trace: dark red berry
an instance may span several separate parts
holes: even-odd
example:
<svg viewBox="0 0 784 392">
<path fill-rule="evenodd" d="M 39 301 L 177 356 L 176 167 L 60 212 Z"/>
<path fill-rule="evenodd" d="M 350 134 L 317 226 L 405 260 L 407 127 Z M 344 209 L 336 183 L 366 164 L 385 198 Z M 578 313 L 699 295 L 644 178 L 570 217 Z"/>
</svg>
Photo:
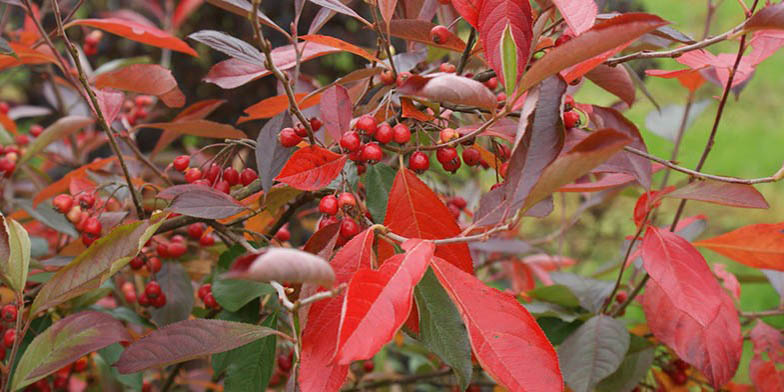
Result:
<svg viewBox="0 0 784 392">
<path fill-rule="evenodd" d="M 166 297 L 165 293 L 161 293 L 157 298 L 151 300 L 151 304 L 156 308 L 161 308 L 166 305 Z"/>
<path fill-rule="evenodd" d="M 450 203 L 455 205 L 455 206 L 461 210 L 466 208 L 467 207 L 467 203 L 465 199 L 459 196 L 456 196 L 450 200 Z"/>
<path fill-rule="evenodd" d="M 446 164 L 453 161 L 453 160 L 457 159 L 458 155 L 457 150 L 453 147 L 442 147 L 437 150 L 436 153 L 437 160 L 442 164 Z"/>
<path fill-rule="evenodd" d="M 61 213 L 65 214 L 69 212 L 73 206 L 74 200 L 72 196 L 67 194 L 61 194 L 56 196 L 53 200 L 53 205 L 56 210 Z"/>
<path fill-rule="evenodd" d="M 374 369 L 374 362 L 371 360 L 365 360 L 363 363 L 363 370 L 367 373 L 369 373 L 373 371 Z"/>
<path fill-rule="evenodd" d="M 143 267 L 145 262 L 142 258 L 137 256 L 132 259 L 129 263 L 130 267 L 134 270 L 138 270 L 142 268 Z"/>
<path fill-rule="evenodd" d="M 187 169 L 185 173 L 185 178 L 186 182 L 190 183 L 194 183 L 195 181 L 200 180 L 202 176 L 202 171 L 198 168 L 194 167 L 194 168 Z"/>
<path fill-rule="evenodd" d="M 152 273 L 156 273 L 160 271 L 162 267 L 162 261 L 157 257 L 150 257 L 147 261 L 146 266 L 147 264 L 148 270 Z"/>
<path fill-rule="evenodd" d="M 355 124 L 355 128 L 361 131 L 370 136 L 374 135 L 377 129 L 377 123 L 374 117 L 370 115 L 363 115 L 357 120 Z"/>
<path fill-rule="evenodd" d="M 564 98 L 564 112 L 566 112 L 570 111 L 574 108 L 575 104 L 574 98 L 570 95 L 565 95 Z"/>
<path fill-rule="evenodd" d="M 473 148 L 464 148 L 462 152 L 462 158 L 466 165 L 471 166 L 475 166 L 479 164 L 481 160 L 481 153 L 477 149 Z"/>
<path fill-rule="evenodd" d="M 93 207 L 96 199 L 94 194 L 92 193 L 82 193 L 77 196 L 76 195 L 76 200 L 83 210 L 84 209 L 89 209 Z"/>
<path fill-rule="evenodd" d="M 32 136 L 34 137 L 38 137 L 44 130 L 43 126 L 42 126 L 38 124 L 35 124 L 31 126 L 29 131 Z"/>
<path fill-rule="evenodd" d="M 139 305 L 145 307 L 150 305 L 151 303 L 149 298 L 143 293 L 138 297 L 138 301 Z"/>
<path fill-rule="evenodd" d="M 10 108 L 9 104 L 6 102 L 0 102 L 0 113 L 5 114 L 6 114 L 9 112 Z"/>
<path fill-rule="evenodd" d="M 332 224 L 338 223 L 339 221 L 337 217 L 333 215 L 328 215 L 324 216 L 321 216 L 323 217 L 319 220 L 318 227 L 319 230 L 323 228 Z"/>
<path fill-rule="evenodd" d="M 226 180 L 222 179 L 216 183 L 214 187 L 217 190 L 222 192 L 226 194 L 230 194 L 231 185 Z"/>
<path fill-rule="evenodd" d="M 18 310 L 16 306 L 12 304 L 5 304 L 0 312 L 0 317 L 3 321 L 8 322 L 14 322 L 16 319 Z"/>
<path fill-rule="evenodd" d="M 187 229 L 188 234 L 192 239 L 197 240 L 201 238 L 203 234 L 205 229 L 205 225 L 202 223 L 194 223 L 190 225 L 189 225 Z"/>
<path fill-rule="evenodd" d="M 218 178 L 222 171 L 220 166 L 216 163 L 212 163 L 204 173 L 204 178 L 210 182 L 212 184 L 214 184 Z"/>
<path fill-rule="evenodd" d="M 340 236 L 341 236 L 347 239 L 353 238 L 355 236 L 360 232 L 360 228 L 358 224 L 351 218 L 344 218 L 341 223 L 340 230 Z"/>
<path fill-rule="evenodd" d="M 460 167 L 461 163 L 460 159 L 456 159 L 446 162 L 442 163 L 443 170 L 453 173 L 457 171 Z"/>
<path fill-rule="evenodd" d="M 199 240 L 199 244 L 202 246 L 210 246 L 214 245 L 215 241 L 214 237 L 211 235 L 203 235 Z"/>
<path fill-rule="evenodd" d="M 569 128 L 574 128 L 574 127 L 579 125 L 580 121 L 580 114 L 575 111 L 568 111 L 563 114 L 564 127 Z"/>
<path fill-rule="evenodd" d="M 408 165 L 409 169 L 421 174 L 428 169 L 430 164 L 429 162 L 429 158 L 426 153 L 419 151 L 415 151 L 417 152 L 412 153 L 409 159 Z"/>
<path fill-rule="evenodd" d="M 87 234 L 94 236 L 98 236 L 101 234 L 102 226 L 100 220 L 95 217 L 89 217 L 86 222 L 83 231 L 86 235 Z"/>
<path fill-rule="evenodd" d="M 158 297 L 162 292 L 162 290 L 159 284 L 155 281 L 149 281 L 145 287 L 144 294 L 150 299 L 154 299 Z"/>
<path fill-rule="evenodd" d="M 203 300 L 206 295 L 212 293 L 211 288 L 213 286 L 209 283 L 207 283 L 199 287 L 197 294 L 198 294 L 198 298 Z"/>
<path fill-rule="evenodd" d="M 359 135 L 356 131 L 348 131 L 341 136 L 340 141 L 340 145 L 343 149 L 347 151 L 352 152 L 358 151 L 361 146 L 361 139 Z"/>
<path fill-rule="evenodd" d="M 393 138 L 394 142 L 401 144 L 407 143 L 411 138 L 411 132 L 409 128 L 406 124 L 400 123 L 393 127 Z"/>
<path fill-rule="evenodd" d="M 178 258 L 185 254 L 187 250 L 187 247 L 185 243 L 177 241 L 177 242 L 171 241 L 167 246 L 167 252 L 170 258 Z"/>
<path fill-rule="evenodd" d="M 290 232 L 286 226 L 284 226 L 279 229 L 275 235 L 275 239 L 281 242 L 285 242 L 289 240 L 291 236 Z"/>
<path fill-rule="evenodd" d="M 340 209 L 348 209 L 356 207 L 357 203 L 355 196 L 349 192 L 344 192 L 339 195 L 338 200 L 338 205 Z"/>
<path fill-rule="evenodd" d="M 499 174 L 502 178 L 506 179 L 506 175 L 507 176 L 509 162 L 505 162 L 500 166 L 499 170 Z"/>
<path fill-rule="evenodd" d="M 493 77 L 484 82 L 485 86 L 492 90 L 495 90 L 498 86 L 498 81 L 497 77 Z"/>
<path fill-rule="evenodd" d="M 209 293 L 208 293 L 204 296 L 203 301 L 206 307 L 216 309 L 220 307 L 220 305 L 219 305 L 214 297 L 214 296 L 211 292 Z"/>
<path fill-rule="evenodd" d="M 379 145 L 375 143 L 368 143 L 362 148 L 360 156 L 361 160 L 369 164 L 374 164 L 383 159 L 383 151 Z"/>
<path fill-rule="evenodd" d="M 222 177 L 231 187 L 240 183 L 240 174 L 237 170 L 232 167 L 228 167 L 224 169 Z"/>
<path fill-rule="evenodd" d="M 391 85 L 395 83 L 395 78 L 393 72 L 390 70 L 384 70 L 379 77 L 381 82 L 386 85 Z"/>
<path fill-rule="evenodd" d="M 243 169 L 240 175 L 240 180 L 243 186 L 248 186 L 258 178 L 258 176 L 255 170 L 251 168 L 247 168 Z"/>
<path fill-rule="evenodd" d="M 4 340 L 3 342 L 6 348 L 11 348 L 13 345 L 15 341 L 16 335 L 16 330 L 12 328 L 9 329 L 4 332 Z"/>
<path fill-rule="evenodd" d="M 99 237 L 86 233 L 85 233 L 81 235 L 81 240 L 84 245 L 88 247 Z"/>
<path fill-rule="evenodd" d="M 289 148 L 298 145 L 302 141 L 302 137 L 296 134 L 296 132 L 291 128 L 284 128 L 279 135 L 279 140 L 282 146 Z"/>
<path fill-rule="evenodd" d="M 78 373 L 82 372 L 86 370 L 88 366 L 88 358 L 86 357 L 81 357 L 74 363 L 73 370 Z"/>
<path fill-rule="evenodd" d="M 303 138 L 307 137 L 308 135 L 307 129 L 306 129 L 304 125 L 303 125 L 299 123 L 293 127 L 294 132 L 299 136 Z"/>
<path fill-rule="evenodd" d="M 443 44 L 447 42 L 451 34 L 451 33 L 447 27 L 442 25 L 439 25 L 432 28 L 430 32 L 430 37 L 433 42 L 437 44 Z"/>
<path fill-rule="evenodd" d="M 323 123 L 319 118 L 315 117 L 314 117 L 309 120 L 311 127 L 314 132 L 318 131 L 323 125 Z"/>
<path fill-rule="evenodd" d="M 319 203 L 319 211 L 324 214 L 331 215 L 335 215 L 338 211 L 339 207 L 338 200 L 334 195 L 327 195 L 322 198 Z"/>
<path fill-rule="evenodd" d="M 615 297 L 616 302 L 620 303 L 624 303 L 627 300 L 628 296 L 627 292 L 625 291 L 618 291 L 618 292 Z"/>
<path fill-rule="evenodd" d="M 409 72 L 400 72 L 397 77 L 396 84 L 399 87 L 403 87 L 401 86 L 405 85 L 408 80 L 413 75 Z"/>
<path fill-rule="evenodd" d="M 386 123 L 382 123 L 382 124 L 378 126 L 375 134 L 374 135 L 375 140 L 382 144 L 387 144 L 393 140 L 394 133 L 393 129 L 390 125 Z"/>
</svg>

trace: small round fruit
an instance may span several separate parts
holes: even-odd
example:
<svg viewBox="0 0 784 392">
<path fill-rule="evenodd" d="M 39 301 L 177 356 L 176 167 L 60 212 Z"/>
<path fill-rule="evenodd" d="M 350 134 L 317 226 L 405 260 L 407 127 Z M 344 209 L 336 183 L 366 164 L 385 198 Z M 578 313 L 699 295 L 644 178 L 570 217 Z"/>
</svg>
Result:
<svg viewBox="0 0 784 392">
<path fill-rule="evenodd" d="M 237 170 L 232 167 L 228 167 L 224 169 L 222 177 L 231 187 L 240 183 L 240 174 Z"/>
<path fill-rule="evenodd" d="M 136 303 L 138 299 L 137 294 L 133 291 L 128 291 L 123 293 L 124 298 L 127 303 L 131 304 Z"/>
<path fill-rule="evenodd" d="M 573 128 L 580 125 L 580 114 L 575 111 L 568 111 L 563 114 L 563 118 L 564 126 L 567 128 Z"/>
<path fill-rule="evenodd" d="M 162 292 L 162 290 L 159 284 L 155 281 L 149 281 L 145 287 L 144 293 L 148 298 L 153 299 L 157 298 Z"/>
<path fill-rule="evenodd" d="M 409 142 L 411 138 L 411 133 L 410 129 L 407 125 L 403 123 L 399 123 L 393 127 L 393 141 L 399 144 L 404 144 Z"/>
<path fill-rule="evenodd" d="M 307 137 L 308 135 L 307 129 L 306 129 L 304 125 L 303 125 L 299 123 L 293 127 L 294 132 L 299 136 L 303 138 Z"/>
<path fill-rule="evenodd" d="M 101 30 L 92 30 L 85 38 L 85 43 L 91 45 L 97 45 L 100 41 L 102 39 L 103 33 Z"/>
<path fill-rule="evenodd" d="M 493 77 L 484 82 L 485 86 L 492 90 L 495 90 L 498 86 L 498 81 L 497 77 Z"/>
<path fill-rule="evenodd" d="M 361 146 L 361 139 L 359 135 L 356 131 L 348 131 L 342 135 L 339 142 L 341 147 L 342 148 L 347 151 L 352 152 L 358 151 Z"/>
<path fill-rule="evenodd" d="M 211 293 L 212 292 L 211 287 L 213 286 L 209 283 L 207 283 L 199 287 L 197 294 L 199 299 L 204 299 L 206 295 Z"/>
<path fill-rule="evenodd" d="M 74 201 L 72 196 L 67 194 L 58 194 L 53 200 L 53 205 L 55 209 L 59 212 L 64 214 L 68 213 L 71 209 L 73 205 Z"/>
<path fill-rule="evenodd" d="M 505 162 L 500 166 L 499 170 L 499 174 L 502 178 L 506 179 L 508 170 L 509 162 Z"/>
<path fill-rule="evenodd" d="M 88 56 L 93 56 L 98 53 L 97 45 L 92 45 L 88 43 L 84 43 L 83 46 L 83 50 L 85 55 Z"/>
<path fill-rule="evenodd" d="M 464 148 L 462 152 L 462 158 L 466 165 L 471 166 L 475 166 L 479 164 L 481 160 L 481 153 L 477 149 L 473 148 Z"/>
<path fill-rule="evenodd" d="M 222 179 L 215 184 L 214 188 L 219 191 L 224 192 L 222 193 L 229 194 L 230 192 L 231 186 L 227 180 Z"/>
<path fill-rule="evenodd" d="M 214 297 L 214 296 L 211 292 L 209 293 L 208 293 L 204 296 L 203 301 L 206 307 L 216 309 L 220 307 L 220 305 L 219 305 Z"/>
<path fill-rule="evenodd" d="M 562 34 L 557 40 L 556 38 L 555 45 L 556 47 L 560 46 L 569 41 L 573 38 L 570 34 Z"/>
<path fill-rule="evenodd" d="M 192 239 L 197 240 L 201 238 L 203 234 L 205 229 L 205 225 L 202 223 L 194 223 L 190 225 L 189 225 L 187 229 L 188 234 Z"/>
<path fill-rule="evenodd" d="M 443 44 L 447 42 L 451 34 L 451 33 L 447 27 L 442 25 L 439 25 L 432 28 L 430 32 L 430 37 L 433 42 L 437 44 Z"/>
<path fill-rule="evenodd" d="M 258 177 L 258 175 L 254 169 L 250 168 L 244 168 L 240 174 L 240 180 L 243 186 L 247 186 L 254 182 Z"/>
<path fill-rule="evenodd" d="M 3 101 L 4 102 L 0 102 L 0 113 L 5 114 L 9 113 L 10 107 L 8 103 Z"/>
<path fill-rule="evenodd" d="M 11 348 L 14 344 L 16 336 L 16 330 L 12 328 L 5 331 L 3 339 L 4 346 L 7 348 Z"/>
<path fill-rule="evenodd" d="M 361 131 L 370 136 L 374 135 L 377 129 L 377 123 L 374 117 L 366 114 L 362 116 L 357 120 L 355 124 L 355 128 Z"/>
<path fill-rule="evenodd" d="M 100 220 L 95 217 L 89 217 L 86 222 L 84 228 L 83 232 L 90 235 L 94 236 L 98 236 L 101 234 L 102 226 Z"/>
<path fill-rule="evenodd" d="M 456 148 L 452 147 L 444 147 L 437 149 L 436 154 L 437 160 L 444 165 L 457 159 L 458 155 Z"/>
<path fill-rule="evenodd" d="M 338 205 L 340 209 L 348 209 L 356 207 L 357 203 L 355 196 L 349 192 L 344 192 L 339 195 L 338 200 Z"/>
<path fill-rule="evenodd" d="M 371 360 L 365 360 L 363 363 L 363 370 L 367 373 L 369 373 L 373 371 L 374 369 L 374 362 Z"/>
<path fill-rule="evenodd" d="M 76 200 L 83 210 L 84 209 L 89 209 L 93 207 L 96 199 L 94 194 L 92 193 L 82 193 L 77 196 L 76 195 Z"/>
<path fill-rule="evenodd" d="M 575 105 L 575 101 L 574 98 L 570 95 L 565 95 L 564 98 L 564 112 L 572 111 Z"/>
<path fill-rule="evenodd" d="M 467 207 L 467 203 L 465 199 L 464 198 L 459 196 L 456 196 L 450 200 L 450 203 L 454 205 L 461 210 L 466 208 Z"/>
<path fill-rule="evenodd" d="M 68 212 L 66 215 L 66 217 L 71 223 L 76 224 L 81 220 L 82 213 L 82 209 L 78 205 L 74 205 Z"/>
<path fill-rule="evenodd" d="M 397 78 L 396 83 L 397 87 L 401 87 L 406 84 L 406 83 L 411 76 L 412 78 L 412 74 L 409 72 L 399 72 Z"/>
<path fill-rule="evenodd" d="M 138 297 L 138 301 L 139 305 L 145 307 L 150 305 L 151 303 L 150 299 L 143 293 Z"/>
<path fill-rule="evenodd" d="M 185 178 L 186 182 L 191 183 L 191 184 L 198 180 L 202 179 L 202 171 L 198 168 L 194 167 L 194 168 L 187 169 L 185 173 Z"/>
<path fill-rule="evenodd" d="M 37 137 L 42 133 L 44 129 L 43 126 L 42 126 L 38 124 L 35 124 L 31 126 L 29 131 L 30 133 L 33 137 Z"/>
<path fill-rule="evenodd" d="M 162 261 L 157 257 L 149 257 L 147 261 L 146 265 L 148 269 L 151 273 L 156 273 L 160 271 L 162 267 Z"/>
<path fill-rule="evenodd" d="M 14 322 L 16 319 L 18 310 L 16 306 L 12 304 L 5 304 L 0 312 L 0 317 L 3 321 L 8 322 Z"/>
<path fill-rule="evenodd" d="M 368 143 L 362 148 L 360 156 L 361 160 L 369 164 L 374 164 L 383 159 L 383 151 L 380 146 L 376 143 Z"/>
<path fill-rule="evenodd" d="M 441 72 L 448 73 L 455 73 L 456 71 L 456 67 L 454 64 L 448 63 L 442 63 L 439 65 L 439 69 Z"/>
<path fill-rule="evenodd" d="M 420 174 L 428 170 L 430 164 L 428 155 L 420 151 L 416 151 L 409 156 L 408 168 Z"/>
<path fill-rule="evenodd" d="M 212 163 L 204 173 L 204 178 L 210 182 L 212 184 L 214 184 L 218 178 L 222 171 L 220 165 L 216 164 L 217 163 Z"/>
<path fill-rule="evenodd" d="M 73 370 L 76 372 L 82 372 L 86 370 L 88 366 L 88 358 L 86 357 L 81 357 L 74 363 Z"/>
<path fill-rule="evenodd" d="M 280 242 L 284 242 L 288 241 L 291 237 L 291 233 L 290 232 L 286 226 L 284 226 L 279 229 L 275 235 L 275 239 L 279 241 Z"/>
<path fill-rule="evenodd" d="M 615 301 L 618 303 L 623 303 L 627 300 L 628 296 L 627 292 L 622 290 L 620 292 L 619 290 L 615 297 Z"/>
<path fill-rule="evenodd" d="M 387 144 L 393 140 L 394 133 L 393 129 L 390 125 L 386 123 L 382 123 L 382 124 L 378 126 L 375 134 L 374 135 L 374 139 L 382 144 Z"/>
<path fill-rule="evenodd" d="M 159 242 L 156 247 L 156 253 L 161 257 L 165 258 L 169 257 L 169 250 L 167 243 L 161 242 Z"/>
<path fill-rule="evenodd" d="M 302 141 L 302 137 L 296 134 L 293 128 L 284 128 L 279 134 L 279 140 L 282 146 L 289 148 L 298 145 Z"/>
<path fill-rule="evenodd" d="M 145 262 L 142 258 L 137 256 L 132 259 L 129 263 L 131 269 L 135 270 L 139 270 L 144 266 Z"/>
<path fill-rule="evenodd" d="M 341 223 L 340 230 L 340 236 L 345 238 L 350 239 L 357 235 L 360 231 L 359 225 L 351 218 L 344 218 Z"/>
<path fill-rule="evenodd" d="M 24 146 L 28 144 L 29 144 L 30 140 L 29 136 L 26 134 L 20 134 L 15 137 L 15 143 L 20 146 Z"/>
<path fill-rule="evenodd" d="M 187 250 L 187 245 L 181 242 L 176 242 L 172 241 L 167 246 L 167 252 L 170 258 L 178 258 L 185 254 Z"/>
<path fill-rule="evenodd" d="M 439 133 L 439 142 L 442 143 L 446 143 L 458 138 L 459 136 L 458 132 L 452 128 L 443 128 Z"/>
<path fill-rule="evenodd" d="M 503 144 L 496 144 L 496 153 L 498 157 L 500 160 L 504 161 L 510 158 L 511 154 L 511 150 L 510 149 L 507 145 Z"/>
<path fill-rule="evenodd" d="M 381 82 L 385 85 L 391 85 L 395 83 L 395 79 L 394 74 L 391 70 L 384 70 L 379 77 Z"/>
<path fill-rule="evenodd" d="M 338 212 L 339 206 L 338 200 L 336 196 L 332 195 L 327 195 L 322 198 L 319 203 L 319 211 L 324 214 L 330 215 L 334 215 Z"/>
<path fill-rule="evenodd" d="M 161 293 L 157 298 L 151 300 L 151 304 L 156 308 L 161 308 L 166 305 L 166 297 L 165 293 Z"/>
<path fill-rule="evenodd" d="M 461 165 L 461 161 L 459 159 L 455 159 L 450 161 L 441 163 L 444 170 L 449 172 L 454 173 L 459 169 Z"/>
<path fill-rule="evenodd" d="M 205 235 L 199 239 L 199 244 L 204 247 L 211 246 L 215 244 L 215 240 L 213 236 L 208 234 L 209 235 Z"/>
<path fill-rule="evenodd" d="M 313 117 L 309 119 L 309 120 L 311 127 L 314 132 L 318 131 L 323 125 L 323 123 L 320 119 L 316 117 Z"/>
<path fill-rule="evenodd" d="M 333 215 L 325 215 L 327 216 L 322 216 L 318 223 L 318 230 L 323 229 L 323 228 L 332 224 L 338 223 L 339 221 L 337 217 Z"/>
<path fill-rule="evenodd" d="M 82 242 L 85 246 L 89 247 L 98 237 L 90 234 L 84 233 L 81 237 Z"/>
</svg>

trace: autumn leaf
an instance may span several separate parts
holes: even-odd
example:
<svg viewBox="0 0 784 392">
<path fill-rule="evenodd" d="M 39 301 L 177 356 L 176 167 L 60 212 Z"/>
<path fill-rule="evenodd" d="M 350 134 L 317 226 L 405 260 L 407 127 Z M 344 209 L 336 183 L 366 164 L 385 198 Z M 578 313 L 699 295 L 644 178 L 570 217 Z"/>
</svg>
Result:
<svg viewBox="0 0 784 392">
<path fill-rule="evenodd" d="M 347 160 L 345 155 L 335 153 L 321 147 L 315 146 L 309 146 L 298 150 L 292 155 L 275 180 L 284 183 L 297 189 L 309 191 L 322 189 L 328 185 L 339 175 Z"/>
<path fill-rule="evenodd" d="M 708 239 L 695 242 L 694 245 L 707 248 L 740 263 L 756 268 L 784 271 L 784 222 L 775 224 L 754 224 L 742 227 L 730 232 Z"/>
<path fill-rule="evenodd" d="M 172 50 L 198 57 L 198 53 L 180 39 L 173 36 L 166 32 L 149 25 L 145 25 L 125 19 L 113 18 L 103 18 L 99 19 L 80 19 L 72 21 L 66 24 L 65 29 L 74 26 L 87 26 L 103 30 L 107 32 L 121 36 L 125 38 L 149 45 Z"/>
</svg>

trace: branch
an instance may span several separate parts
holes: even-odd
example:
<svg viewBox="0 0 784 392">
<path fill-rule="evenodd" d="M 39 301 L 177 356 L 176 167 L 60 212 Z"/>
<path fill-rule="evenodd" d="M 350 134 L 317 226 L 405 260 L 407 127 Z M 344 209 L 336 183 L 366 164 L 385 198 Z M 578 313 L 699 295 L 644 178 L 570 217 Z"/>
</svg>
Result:
<svg viewBox="0 0 784 392">
<path fill-rule="evenodd" d="M 456 72 L 457 75 L 461 75 L 463 72 L 469 58 L 476 39 L 476 30 L 472 27 L 470 31 L 470 34 L 467 41 L 466 46 L 461 56 Z"/>
<path fill-rule="evenodd" d="M 431 242 L 436 245 L 441 245 L 457 243 L 481 241 L 487 240 L 492 234 L 502 231 L 510 230 L 511 226 L 510 224 L 505 224 L 503 225 L 497 226 L 485 232 L 478 234 L 466 236 L 458 236 L 450 238 L 432 240 Z M 408 238 L 399 235 L 392 232 L 385 232 L 384 235 L 395 241 L 404 242 L 408 240 Z"/>
<path fill-rule="evenodd" d="M 761 311 L 755 312 L 740 312 L 739 316 L 753 319 L 764 317 L 784 315 L 784 309 L 774 309 L 772 310 Z"/>
<path fill-rule="evenodd" d="M 351 388 L 343 389 L 342 392 L 353 392 L 379 388 L 391 385 L 404 385 L 417 383 L 429 379 L 442 377 L 448 375 L 452 372 L 450 368 L 429 373 L 412 375 L 398 378 L 382 380 L 367 383 Z"/>
</svg>

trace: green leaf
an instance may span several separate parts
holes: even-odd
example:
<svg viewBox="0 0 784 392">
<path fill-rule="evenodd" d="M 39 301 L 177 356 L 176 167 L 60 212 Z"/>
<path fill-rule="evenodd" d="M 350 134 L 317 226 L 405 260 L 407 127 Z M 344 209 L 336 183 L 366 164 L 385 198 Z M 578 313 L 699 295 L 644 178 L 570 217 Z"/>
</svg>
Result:
<svg viewBox="0 0 784 392">
<path fill-rule="evenodd" d="M 507 97 L 513 97 L 518 78 L 517 72 L 518 64 L 518 48 L 511 31 L 511 26 L 507 24 L 507 25 L 503 32 L 501 40 L 501 55 L 503 76 L 505 83 L 505 90 Z"/>
<path fill-rule="evenodd" d="M 172 261 L 168 261 L 163 263 L 162 269 L 156 274 L 156 281 L 160 284 L 162 291 L 166 296 L 166 303 L 162 308 L 150 308 L 151 319 L 159 326 L 162 326 L 174 323 L 188 318 L 194 305 L 193 289 L 190 277 L 180 263 Z"/>
<path fill-rule="evenodd" d="M 378 164 L 374 165 L 369 165 L 365 174 L 365 186 L 367 190 L 367 207 L 375 222 L 383 222 L 386 215 L 386 211 L 389 194 L 393 184 L 396 173 L 394 169 L 384 164 Z"/>
<path fill-rule="evenodd" d="M 541 301 L 556 304 L 565 307 L 576 307 L 580 305 L 580 301 L 578 299 L 567 286 L 557 284 L 553 285 L 540 287 L 528 292 L 528 295 L 534 299 L 537 299 Z"/>
<path fill-rule="evenodd" d="M 212 293 L 218 303 L 226 310 L 233 312 L 238 310 L 254 299 L 266 294 L 274 294 L 275 290 L 268 284 L 254 281 L 230 279 L 220 279 L 212 283 Z"/>
<path fill-rule="evenodd" d="M 471 380 L 472 374 L 471 349 L 466 328 L 457 309 L 439 282 L 432 270 L 429 269 L 415 289 L 415 297 L 419 314 L 420 337 L 425 347 L 437 355 L 448 365 L 452 368 L 457 376 L 461 390 L 465 390 Z"/>
<path fill-rule="evenodd" d="M 89 353 L 121 341 L 132 341 L 124 325 L 107 314 L 98 312 L 88 311 L 74 314 L 59 321 L 34 338 L 22 356 L 13 377 L 12 389 L 17 390 L 49 375 L 66 365 Z"/>
<path fill-rule="evenodd" d="M 5 218 L 0 212 L 0 220 L 2 220 L 2 226 L 0 226 L 0 272 L 4 281 L 13 289 L 20 294 L 24 288 L 27 278 L 30 260 L 31 246 L 30 239 L 27 232 L 22 225 L 10 218 Z"/>
<path fill-rule="evenodd" d="M 617 370 L 626 355 L 630 342 L 629 334 L 623 322 L 605 315 L 599 315 L 590 319 L 579 328 L 560 345 L 558 349 L 560 364 L 566 383 L 571 387 L 574 392 L 590 392 L 603 379 Z"/>
<path fill-rule="evenodd" d="M 620 366 L 614 373 L 607 377 L 598 384 L 596 390 L 600 392 L 629 392 L 633 390 L 646 375 L 652 366 L 654 358 L 655 348 L 648 343 L 645 339 L 632 335 L 629 351 Z"/>
<path fill-rule="evenodd" d="M 582 322 L 578 320 L 570 323 L 564 321 L 558 318 L 552 317 L 543 317 L 537 318 L 537 322 L 544 332 L 550 342 L 555 346 L 560 344 L 580 326 Z"/>
<path fill-rule="evenodd" d="M 121 384 L 126 386 L 134 390 L 141 390 L 143 386 L 143 380 L 141 372 L 129 374 L 120 374 L 115 367 L 111 366 L 117 362 L 125 348 L 121 344 L 115 343 L 104 348 L 98 351 L 104 363 L 106 372 Z"/>
<path fill-rule="evenodd" d="M 21 157 L 19 163 L 24 163 L 36 154 L 42 151 L 49 145 L 55 141 L 60 139 L 81 129 L 93 122 L 92 118 L 81 116 L 67 116 L 61 118 L 51 125 L 46 128 L 39 136 L 34 139 L 30 145 L 26 148 L 25 152 Z"/>
<path fill-rule="evenodd" d="M 165 219 L 166 215 L 158 214 L 149 220 L 133 222 L 116 228 L 106 235 L 99 239 L 67 265 L 59 270 L 51 279 L 44 284 L 35 299 L 31 308 L 32 314 L 51 308 L 78 296 L 100 287 L 102 283 L 124 266 L 135 256 L 152 236 Z"/>
<path fill-rule="evenodd" d="M 217 273 L 223 273 L 228 271 L 236 258 L 242 255 L 246 252 L 245 248 L 238 244 L 236 244 L 220 254 L 217 266 Z"/>
<path fill-rule="evenodd" d="M 45 203 L 41 203 L 34 207 L 31 200 L 25 200 L 17 199 L 13 201 L 23 209 L 35 220 L 59 232 L 75 238 L 79 236 L 79 234 L 71 223 L 66 219 L 65 215 L 55 211 L 51 205 Z"/>
<path fill-rule="evenodd" d="M 228 363 L 224 385 L 225 392 L 242 391 L 262 391 L 266 390 L 274 369 L 276 348 L 276 335 L 272 335 L 227 352 L 226 362 Z M 275 328 L 277 321 L 277 314 L 272 314 L 266 318 L 261 325 L 270 328 Z"/>
<path fill-rule="evenodd" d="M 214 318 L 221 320 L 239 322 L 251 324 L 257 324 L 260 319 L 259 311 L 260 307 L 260 300 L 256 299 L 236 312 L 230 312 L 223 308 Z M 211 361 L 214 373 L 215 374 L 224 373 L 229 364 L 227 360 L 229 352 L 212 354 Z"/>
</svg>

